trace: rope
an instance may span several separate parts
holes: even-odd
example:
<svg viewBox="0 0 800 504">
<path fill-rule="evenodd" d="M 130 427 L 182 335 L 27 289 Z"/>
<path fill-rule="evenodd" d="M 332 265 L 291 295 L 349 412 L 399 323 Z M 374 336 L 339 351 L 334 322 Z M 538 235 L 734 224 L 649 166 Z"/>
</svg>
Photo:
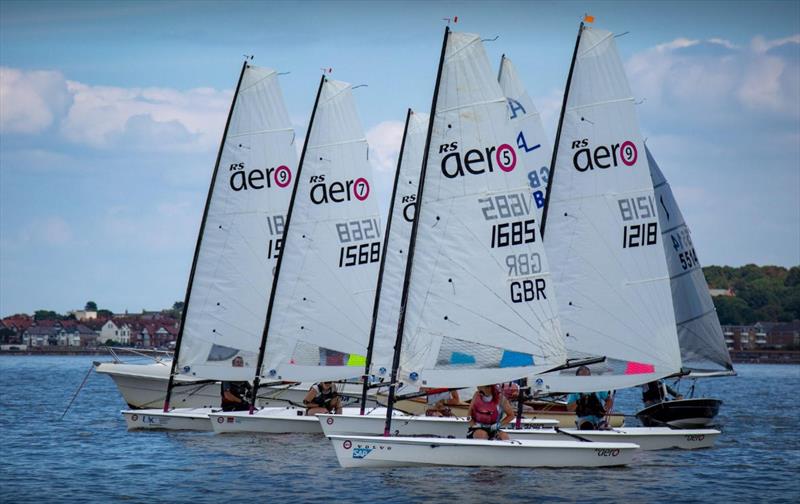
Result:
<svg viewBox="0 0 800 504">
<path fill-rule="evenodd" d="M 94 368 L 93 362 L 90 366 L 88 371 L 84 377 L 80 385 L 76 391 L 73 395 L 67 407 L 62 415 L 59 420 L 61 421 L 65 416 L 71 407 L 73 403 L 84 386 L 88 379 L 91 373 Z"/>
</svg>

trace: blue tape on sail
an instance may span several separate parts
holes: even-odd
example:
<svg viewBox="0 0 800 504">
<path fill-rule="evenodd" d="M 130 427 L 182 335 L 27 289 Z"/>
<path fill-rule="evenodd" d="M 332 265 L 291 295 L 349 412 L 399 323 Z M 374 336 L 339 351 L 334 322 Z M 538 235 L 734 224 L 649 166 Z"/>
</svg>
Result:
<svg viewBox="0 0 800 504">
<path fill-rule="evenodd" d="M 500 368 L 511 367 L 533 366 L 534 362 L 533 356 L 529 354 L 505 350 L 499 365 Z"/>
<path fill-rule="evenodd" d="M 475 364 L 476 362 L 475 357 L 469 354 L 458 352 L 452 352 L 450 362 L 452 364 Z"/>
</svg>

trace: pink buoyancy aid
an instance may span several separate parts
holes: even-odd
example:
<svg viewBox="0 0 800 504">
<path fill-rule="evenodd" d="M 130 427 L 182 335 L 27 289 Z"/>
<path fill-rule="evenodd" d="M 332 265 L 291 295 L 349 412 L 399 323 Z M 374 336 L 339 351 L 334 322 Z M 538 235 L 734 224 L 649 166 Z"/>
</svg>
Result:
<svg viewBox="0 0 800 504">
<path fill-rule="evenodd" d="M 491 425 L 497 423 L 500 418 L 500 408 L 501 394 L 495 390 L 492 395 L 492 399 L 488 402 L 484 400 L 482 395 L 479 393 L 478 398 L 472 401 L 470 413 L 475 422 L 486 425 Z"/>
</svg>

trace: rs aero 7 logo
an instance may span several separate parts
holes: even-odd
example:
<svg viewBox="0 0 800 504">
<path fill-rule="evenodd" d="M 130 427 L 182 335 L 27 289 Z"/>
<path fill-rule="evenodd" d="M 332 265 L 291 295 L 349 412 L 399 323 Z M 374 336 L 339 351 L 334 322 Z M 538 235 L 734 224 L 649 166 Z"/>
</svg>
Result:
<svg viewBox="0 0 800 504">
<path fill-rule="evenodd" d="M 287 166 L 283 165 L 263 169 L 257 168 L 249 170 L 246 168 L 245 163 L 232 163 L 229 168 L 231 189 L 237 192 L 250 189 L 256 190 L 265 188 L 271 188 L 273 184 L 280 188 L 284 188 L 288 186 L 292 178 L 292 172 Z"/>
<path fill-rule="evenodd" d="M 453 142 L 440 145 L 438 152 L 447 154 L 441 159 L 441 171 L 446 178 L 454 178 L 469 175 L 478 175 L 494 171 L 495 163 L 503 172 L 510 172 L 515 168 L 517 161 L 517 154 L 513 147 L 508 144 L 468 150 L 462 155 L 459 149 L 458 142 Z"/>
<path fill-rule="evenodd" d="M 312 185 L 310 191 L 310 200 L 315 204 L 340 203 L 354 199 L 360 201 L 364 201 L 369 197 L 370 191 L 370 185 L 366 178 L 360 177 L 353 180 L 337 181 L 326 181 L 326 174 L 311 176 L 309 181 Z"/>
<path fill-rule="evenodd" d="M 636 145 L 630 140 L 606 146 L 602 145 L 595 147 L 590 146 L 588 139 L 582 139 L 573 141 L 571 147 L 575 151 L 573 157 L 573 165 L 576 170 L 580 172 L 585 172 L 596 168 L 601 169 L 606 169 L 617 166 L 620 162 L 626 166 L 631 166 L 635 164 L 638 158 L 638 151 Z"/>
</svg>

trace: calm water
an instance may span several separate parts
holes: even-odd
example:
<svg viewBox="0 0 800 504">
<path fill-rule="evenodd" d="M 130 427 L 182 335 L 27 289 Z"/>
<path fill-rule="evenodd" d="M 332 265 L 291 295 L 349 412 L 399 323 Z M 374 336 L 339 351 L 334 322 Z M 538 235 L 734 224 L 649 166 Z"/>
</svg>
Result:
<svg viewBox="0 0 800 504">
<path fill-rule="evenodd" d="M 799 402 L 800 366 L 738 365 L 739 377 L 702 381 L 702 393 L 726 400 L 719 418 L 724 431 L 713 450 L 639 453 L 637 463 L 626 468 L 574 470 L 554 469 L 491 469 L 459 468 L 346 470 L 339 468 L 332 448 L 322 436 L 215 435 L 202 433 L 127 432 L 119 410 L 125 406 L 110 378 L 93 373 L 64 421 L 58 419 L 92 363 L 91 357 L 0 357 L 0 426 L 3 444 L 0 456 L 0 502 L 226 502 L 240 498 L 279 502 L 332 501 L 357 502 L 409 502 L 450 500 L 455 502 L 608 501 L 645 502 L 748 502 L 752 501 L 797 502 L 800 498 L 800 407 Z M 639 405 L 638 392 L 620 392 L 617 403 L 624 412 L 633 413 Z"/>
</svg>

